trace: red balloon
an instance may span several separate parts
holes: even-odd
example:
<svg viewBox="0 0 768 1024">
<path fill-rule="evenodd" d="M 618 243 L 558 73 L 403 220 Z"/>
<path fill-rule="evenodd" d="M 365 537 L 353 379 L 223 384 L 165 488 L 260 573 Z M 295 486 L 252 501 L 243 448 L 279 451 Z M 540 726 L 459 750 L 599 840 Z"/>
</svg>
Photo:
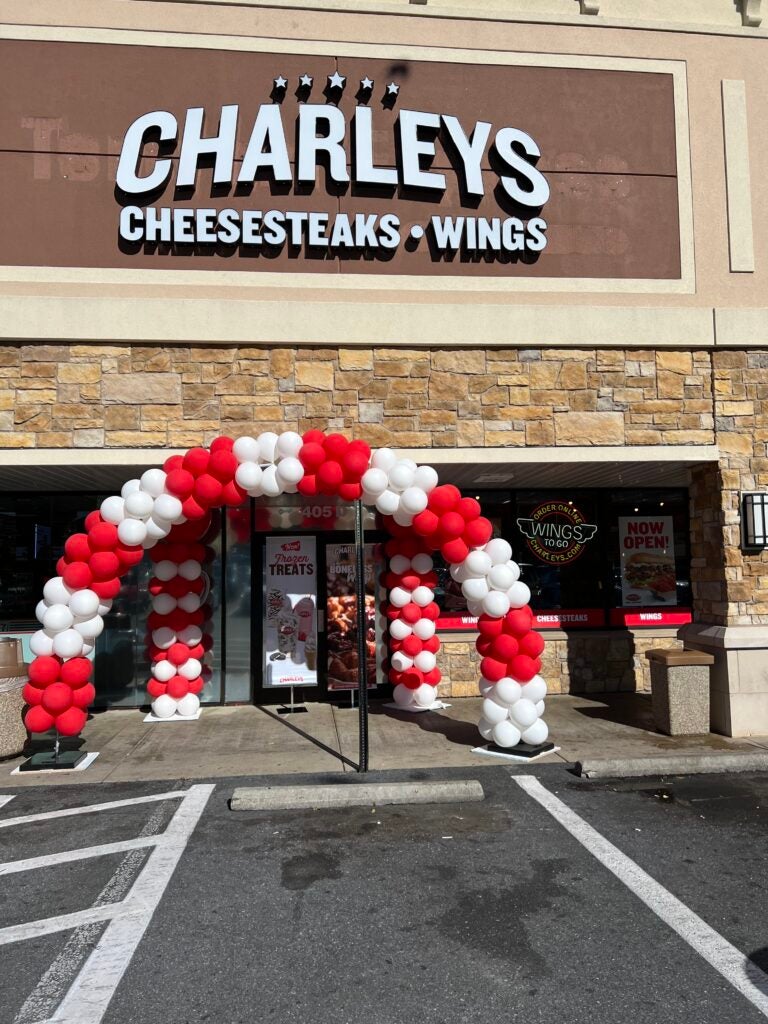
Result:
<svg viewBox="0 0 768 1024">
<path fill-rule="evenodd" d="M 232 452 L 220 448 L 215 451 L 212 446 L 212 451 L 208 465 L 207 472 L 223 483 L 233 480 L 239 465 L 238 461 Z"/>
<path fill-rule="evenodd" d="M 426 618 L 432 621 L 437 621 L 440 615 L 440 608 L 436 602 L 433 601 L 422 609 L 422 617 Z"/>
<path fill-rule="evenodd" d="M 537 674 L 540 666 L 537 661 L 524 654 L 518 654 L 509 661 L 508 666 L 510 675 L 519 682 L 527 682 Z"/>
<path fill-rule="evenodd" d="M 523 637 L 531 628 L 532 620 L 532 614 L 530 609 L 527 605 L 518 609 L 511 609 L 504 618 L 504 630 L 519 638 Z"/>
<path fill-rule="evenodd" d="M 44 690 L 35 686 L 28 682 L 24 686 L 22 689 L 22 697 L 27 704 L 34 706 L 41 705 Z"/>
<path fill-rule="evenodd" d="M 326 453 L 321 443 L 311 442 L 304 444 L 301 448 L 298 456 L 299 460 L 307 473 L 315 473 L 326 460 Z"/>
<path fill-rule="evenodd" d="M 324 442 L 325 434 L 320 429 L 310 429 L 301 436 L 305 444 L 315 443 L 320 445 Z"/>
<path fill-rule="evenodd" d="M 349 441 L 343 435 L 336 433 L 332 433 L 327 435 L 322 443 L 323 448 L 327 456 L 333 460 L 340 461 L 345 452 L 349 446 Z"/>
<path fill-rule="evenodd" d="M 77 657 L 66 660 L 61 666 L 60 675 L 61 680 L 73 688 L 78 688 L 87 683 L 91 676 L 92 670 L 92 663 L 89 659 L 82 657 Z"/>
<path fill-rule="evenodd" d="M 63 568 L 61 575 L 64 582 L 71 590 L 78 590 L 90 587 L 93 579 L 93 576 L 88 564 L 81 562 L 74 562 Z"/>
<path fill-rule="evenodd" d="M 461 493 L 454 485 L 441 485 L 436 487 L 430 492 L 428 502 L 428 508 L 440 516 L 455 509 L 461 498 Z"/>
<path fill-rule="evenodd" d="M 189 520 L 199 520 L 204 518 L 207 514 L 207 509 L 197 501 L 194 496 L 190 496 L 182 502 L 182 514 Z"/>
<path fill-rule="evenodd" d="M 412 526 L 414 532 L 423 537 L 431 537 L 437 530 L 440 523 L 439 517 L 432 510 L 426 509 L 413 517 Z"/>
<path fill-rule="evenodd" d="M 188 658 L 193 658 L 199 660 L 204 656 L 206 649 L 203 643 L 201 643 L 189 648 L 188 649 Z"/>
<path fill-rule="evenodd" d="M 116 554 L 112 551 L 97 551 L 90 558 L 88 564 L 94 579 L 98 581 L 113 579 L 121 568 L 120 561 Z"/>
<path fill-rule="evenodd" d="M 478 630 L 482 635 L 490 637 L 496 637 L 502 632 L 504 624 L 504 618 L 492 617 L 483 612 L 479 617 L 477 625 Z"/>
<path fill-rule="evenodd" d="M 415 634 L 411 634 L 403 639 L 401 646 L 404 653 L 410 657 L 414 657 L 423 651 L 423 643 Z"/>
<path fill-rule="evenodd" d="M 55 568 L 56 570 L 56 575 L 57 575 L 63 578 L 64 569 L 67 567 L 67 559 L 63 556 L 57 560 Z"/>
<path fill-rule="evenodd" d="M 435 668 L 424 674 L 424 682 L 432 686 L 436 686 L 440 683 L 442 676 L 440 669 L 436 667 Z"/>
<path fill-rule="evenodd" d="M 458 564 L 463 562 L 469 553 L 469 549 L 463 538 L 456 538 L 445 543 L 441 547 L 441 553 L 446 561 L 452 564 Z"/>
<path fill-rule="evenodd" d="M 440 517 L 439 528 L 443 536 L 448 540 L 461 537 L 466 528 L 466 523 L 462 516 L 457 512 L 447 512 Z"/>
<path fill-rule="evenodd" d="M 191 495 L 193 491 L 195 480 L 193 474 L 182 468 L 170 471 L 167 475 L 165 485 L 168 492 L 183 501 Z"/>
<path fill-rule="evenodd" d="M 303 478 L 297 483 L 297 492 L 306 497 L 312 497 L 316 496 L 318 492 L 316 474 L 305 474 Z"/>
<path fill-rule="evenodd" d="M 197 479 L 194 487 L 193 496 L 198 503 L 202 506 L 209 506 L 217 504 L 221 499 L 223 487 L 221 481 L 209 473 L 202 473 Z"/>
<path fill-rule="evenodd" d="M 122 566 L 128 568 L 138 564 L 142 561 L 144 554 L 144 549 L 140 546 L 132 546 L 124 545 L 120 541 L 114 550 Z"/>
<path fill-rule="evenodd" d="M 48 731 L 55 726 L 55 718 L 40 705 L 29 707 L 24 716 L 24 723 L 27 729 L 31 733 L 43 733 Z"/>
<path fill-rule="evenodd" d="M 533 659 L 537 658 L 543 652 L 545 645 L 544 640 L 540 634 L 531 630 L 519 641 L 519 653 L 526 655 Z"/>
<path fill-rule="evenodd" d="M 225 505 L 235 508 L 243 504 L 246 500 L 248 496 L 246 491 L 242 488 L 233 480 L 224 484 L 222 492 L 222 499 Z"/>
<path fill-rule="evenodd" d="M 339 463 L 335 461 L 328 460 L 324 462 L 318 467 L 316 475 L 318 489 L 320 493 L 331 496 L 336 494 L 339 486 L 343 480 L 343 472 Z"/>
<path fill-rule="evenodd" d="M 87 561 L 91 555 L 91 549 L 87 535 L 82 533 L 76 533 L 67 538 L 64 545 L 65 556 L 70 562 L 77 561 Z"/>
<path fill-rule="evenodd" d="M 353 450 L 358 451 L 364 454 L 367 460 L 369 460 L 371 455 L 371 448 L 364 440 L 356 439 L 350 442 L 348 450 Z"/>
<path fill-rule="evenodd" d="M 89 544 L 93 551 L 113 551 L 119 542 L 117 528 L 113 523 L 99 522 L 90 529 L 88 534 Z"/>
<path fill-rule="evenodd" d="M 424 650 L 434 654 L 438 653 L 441 646 L 440 638 L 435 634 L 423 642 L 423 648 Z"/>
<path fill-rule="evenodd" d="M 85 517 L 84 524 L 86 531 L 91 532 L 94 526 L 103 521 L 99 510 L 94 510 Z"/>
<path fill-rule="evenodd" d="M 401 576 L 398 584 L 410 591 L 415 589 L 421 585 L 421 580 L 418 574 L 411 572 L 407 572 Z"/>
<path fill-rule="evenodd" d="M 480 516 L 481 512 L 481 508 L 480 504 L 476 499 L 469 497 L 462 497 L 458 503 L 457 510 L 466 522 L 472 521 Z"/>
<path fill-rule="evenodd" d="M 169 696 L 175 699 L 180 699 L 187 695 L 189 691 L 189 685 L 188 681 L 185 677 L 178 675 L 174 675 L 168 682 L 166 691 Z"/>
<path fill-rule="evenodd" d="M 480 663 L 480 669 L 482 676 L 491 682 L 496 682 L 507 675 L 507 664 L 491 657 L 484 657 Z"/>
<path fill-rule="evenodd" d="M 358 483 L 343 482 L 339 485 L 338 492 L 340 498 L 345 501 L 350 502 L 358 500 L 362 495 L 362 486 Z"/>
<path fill-rule="evenodd" d="M 96 581 L 91 584 L 91 589 L 103 600 L 112 600 L 119 594 L 121 587 L 121 582 L 119 578 L 102 581 Z"/>
<path fill-rule="evenodd" d="M 182 468 L 184 460 L 183 455 L 175 455 L 166 459 L 163 465 L 163 469 L 167 474 L 175 470 Z"/>
<path fill-rule="evenodd" d="M 420 686 L 424 680 L 424 675 L 419 669 L 411 668 L 404 671 L 401 676 L 400 682 L 407 687 L 414 690 Z"/>
<path fill-rule="evenodd" d="M 480 547 L 484 545 L 491 539 L 493 532 L 493 527 L 489 520 L 483 517 L 480 517 L 468 523 L 467 523 L 463 534 L 463 538 L 468 547 Z"/>
<path fill-rule="evenodd" d="M 174 665 L 179 666 L 185 663 L 190 657 L 190 649 L 185 643 L 177 642 L 171 645 L 167 652 L 167 659 Z"/>
<path fill-rule="evenodd" d="M 489 656 L 492 654 L 494 639 L 495 638 L 479 635 L 475 642 L 475 646 L 478 653 L 482 656 Z"/>
<path fill-rule="evenodd" d="M 341 462 L 346 478 L 357 481 L 361 478 L 368 468 L 369 457 L 364 452 L 349 445 L 341 455 Z"/>
<path fill-rule="evenodd" d="M 80 733 L 87 721 L 87 715 L 85 711 L 79 708 L 72 706 L 67 710 L 56 716 L 55 725 L 60 734 L 66 736 L 74 736 Z"/>
<path fill-rule="evenodd" d="M 422 610 L 419 606 L 412 602 L 399 609 L 399 616 L 395 616 L 401 618 L 407 623 L 414 624 L 422 618 Z"/>
<path fill-rule="evenodd" d="M 61 663 L 58 658 L 51 656 L 37 656 L 30 664 L 28 673 L 30 682 L 36 685 L 45 686 L 59 679 L 60 675 Z"/>
<path fill-rule="evenodd" d="M 195 694 L 199 694 L 202 690 L 204 686 L 204 679 L 200 676 L 188 681 L 188 688 L 189 692 Z"/>
<path fill-rule="evenodd" d="M 230 437 L 225 435 L 221 435 L 213 440 L 209 446 L 212 453 L 219 451 L 231 451 L 235 441 Z"/>
<path fill-rule="evenodd" d="M 160 681 L 152 677 L 147 684 L 147 692 L 152 698 L 156 698 L 166 693 L 166 683 Z"/>
<path fill-rule="evenodd" d="M 53 682 L 44 689 L 42 703 L 43 707 L 51 714 L 56 715 L 64 711 L 72 705 L 72 688 L 63 682 Z"/>
<path fill-rule="evenodd" d="M 518 642 L 514 637 L 505 633 L 503 633 L 492 640 L 492 652 L 493 656 L 500 661 L 508 662 L 518 654 Z"/>
<path fill-rule="evenodd" d="M 206 472 L 210 456 L 209 452 L 202 448 L 198 447 L 190 449 L 183 457 L 182 462 L 183 468 L 187 470 L 197 477 Z"/>
<path fill-rule="evenodd" d="M 72 690 L 72 700 L 73 706 L 83 709 L 87 709 L 94 700 L 96 693 L 94 686 L 90 682 L 76 689 Z"/>
</svg>

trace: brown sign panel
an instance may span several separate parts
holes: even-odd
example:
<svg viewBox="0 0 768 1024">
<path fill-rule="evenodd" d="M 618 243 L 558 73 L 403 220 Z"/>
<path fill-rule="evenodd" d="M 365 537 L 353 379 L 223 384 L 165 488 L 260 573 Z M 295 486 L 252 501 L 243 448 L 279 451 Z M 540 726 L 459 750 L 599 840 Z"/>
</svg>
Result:
<svg viewBox="0 0 768 1024">
<path fill-rule="evenodd" d="M 668 74 L 524 66 L 476 65 L 154 47 L 3 40 L 0 46 L 4 101 L 0 107 L 1 265 L 427 275 L 485 277 L 678 279 L 680 260 L 673 82 Z M 229 171 L 214 153 L 192 159 L 193 186 L 178 186 L 192 109 L 203 108 L 201 137 L 217 136 L 226 108 L 236 104 Z M 132 160 L 125 134 L 138 117 L 160 111 L 177 129 L 162 142 L 160 128 L 148 127 Z M 285 172 L 266 166 L 247 174 L 249 144 L 263 154 L 285 146 Z M 338 130 L 336 160 L 320 143 L 308 162 L 317 166 L 316 181 L 300 181 L 300 163 L 319 138 Z M 168 160 L 164 181 L 149 192 L 132 192 L 117 184 L 133 181 L 137 186 Z M 300 127 L 312 106 L 341 111 L 325 123 Z M 537 180 L 545 182 L 546 201 L 534 206 L 525 197 Z M 421 173 L 444 176 L 441 187 L 414 184 Z M 360 167 L 368 159 L 374 175 L 390 181 L 371 183 Z M 268 119 L 272 127 L 261 145 L 255 127 Z M 264 230 L 265 224 L 281 225 L 284 236 Z M 368 125 L 368 150 L 358 148 Z M 343 87 L 333 87 L 333 75 L 343 76 Z M 302 89 L 301 75 L 313 81 Z"/>
</svg>

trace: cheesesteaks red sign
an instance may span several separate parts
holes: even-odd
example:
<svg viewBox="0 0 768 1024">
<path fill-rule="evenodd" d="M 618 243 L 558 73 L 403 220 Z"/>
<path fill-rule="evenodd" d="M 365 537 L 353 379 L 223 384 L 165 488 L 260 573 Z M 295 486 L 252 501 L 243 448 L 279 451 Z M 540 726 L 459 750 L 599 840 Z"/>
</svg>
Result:
<svg viewBox="0 0 768 1024">
<path fill-rule="evenodd" d="M 539 504 L 528 517 L 517 518 L 517 525 L 526 538 L 528 547 L 534 556 L 541 561 L 554 566 L 568 565 L 582 554 L 586 543 L 593 538 L 597 530 L 597 525 L 587 523 L 581 512 L 572 504 L 566 501 L 552 500 Z"/>
</svg>

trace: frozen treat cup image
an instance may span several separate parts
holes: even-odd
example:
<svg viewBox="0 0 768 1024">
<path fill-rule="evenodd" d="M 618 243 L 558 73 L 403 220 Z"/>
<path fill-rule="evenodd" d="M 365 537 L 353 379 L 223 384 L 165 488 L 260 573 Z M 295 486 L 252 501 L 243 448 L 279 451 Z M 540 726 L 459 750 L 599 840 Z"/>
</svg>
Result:
<svg viewBox="0 0 768 1024">
<path fill-rule="evenodd" d="M 288 657 L 292 657 L 296 649 L 297 637 L 297 616 L 292 612 L 284 610 L 277 616 L 277 635 L 278 651 Z"/>
<path fill-rule="evenodd" d="M 298 601 L 293 609 L 298 618 L 298 639 L 304 641 L 314 628 L 315 612 L 315 603 L 312 597 L 306 596 Z"/>
<path fill-rule="evenodd" d="M 317 662 L 317 643 L 315 635 L 313 634 L 306 637 L 304 644 L 304 655 L 306 663 L 308 669 L 315 670 Z"/>
</svg>

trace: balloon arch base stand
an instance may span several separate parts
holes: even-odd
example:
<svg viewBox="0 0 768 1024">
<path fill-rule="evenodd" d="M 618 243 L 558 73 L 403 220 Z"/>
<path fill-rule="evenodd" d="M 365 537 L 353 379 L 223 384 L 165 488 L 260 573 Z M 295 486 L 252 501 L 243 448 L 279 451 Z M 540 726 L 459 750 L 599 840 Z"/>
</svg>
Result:
<svg viewBox="0 0 768 1024">
<path fill-rule="evenodd" d="M 145 715 L 143 721 L 146 723 L 159 723 L 184 722 L 197 721 L 201 716 L 203 707 L 199 707 L 194 715 L 181 715 L 177 712 L 170 716 L 162 717 L 157 716 L 151 711 Z"/>
<path fill-rule="evenodd" d="M 561 749 L 550 741 L 536 746 L 522 742 L 514 747 L 508 748 L 501 748 L 492 743 L 477 747 L 472 749 L 472 753 L 516 762 L 527 763 L 549 754 L 555 753 Z"/>
<path fill-rule="evenodd" d="M 81 750 L 60 750 L 60 738 L 57 736 L 53 749 L 35 753 L 15 769 L 11 774 L 33 772 L 70 771 L 82 771 L 89 767 L 98 756 L 98 752 L 91 753 Z"/>
</svg>

